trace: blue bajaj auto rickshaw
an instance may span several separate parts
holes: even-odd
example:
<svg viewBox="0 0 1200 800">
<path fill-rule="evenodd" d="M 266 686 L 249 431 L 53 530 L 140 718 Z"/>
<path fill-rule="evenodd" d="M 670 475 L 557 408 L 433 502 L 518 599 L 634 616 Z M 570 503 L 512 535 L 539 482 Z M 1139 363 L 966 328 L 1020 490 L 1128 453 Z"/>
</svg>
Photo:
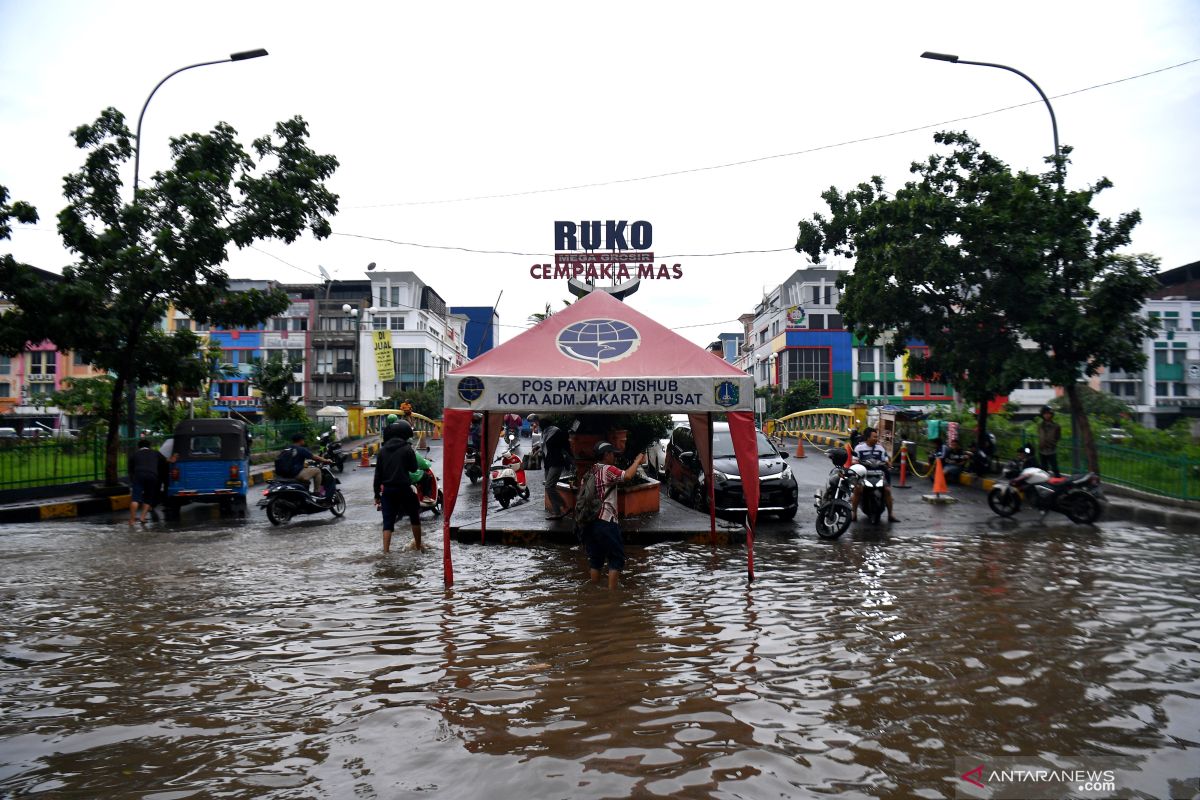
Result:
<svg viewBox="0 0 1200 800">
<path fill-rule="evenodd" d="M 166 507 L 168 513 L 177 513 L 180 507 L 191 502 L 219 503 L 223 511 L 231 511 L 234 504 L 245 506 L 249 476 L 249 438 L 246 424 L 242 421 L 227 419 L 193 419 L 180 422 L 174 431 L 174 441 L 169 473 Z"/>
</svg>

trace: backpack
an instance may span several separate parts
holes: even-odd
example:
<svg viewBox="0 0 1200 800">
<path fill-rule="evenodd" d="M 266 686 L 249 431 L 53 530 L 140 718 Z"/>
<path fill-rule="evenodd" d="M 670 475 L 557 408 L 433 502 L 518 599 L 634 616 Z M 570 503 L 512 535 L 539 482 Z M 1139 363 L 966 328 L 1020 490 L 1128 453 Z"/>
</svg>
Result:
<svg viewBox="0 0 1200 800">
<path fill-rule="evenodd" d="M 597 476 L 594 468 L 586 474 L 576 495 L 576 500 L 574 512 L 574 518 L 577 529 L 582 529 L 590 525 L 598 519 L 602 508 L 603 500 L 597 490 Z"/>
<path fill-rule="evenodd" d="M 292 478 L 299 474 L 304 465 L 300 464 L 298 467 L 296 463 L 300 460 L 297 448 L 293 446 L 282 450 L 275 460 L 274 469 L 276 475 L 285 478 Z"/>
</svg>

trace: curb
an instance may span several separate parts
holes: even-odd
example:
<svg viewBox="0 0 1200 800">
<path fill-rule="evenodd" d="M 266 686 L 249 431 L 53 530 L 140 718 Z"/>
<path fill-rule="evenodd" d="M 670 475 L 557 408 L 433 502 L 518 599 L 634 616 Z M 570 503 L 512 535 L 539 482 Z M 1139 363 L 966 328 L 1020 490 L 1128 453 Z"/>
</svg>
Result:
<svg viewBox="0 0 1200 800">
<path fill-rule="evenodd" d="M 16 506 L 0 507 L 0 524 L 10 524 L 33 523 L 50 520 L 75 518 L 84 516 L 110 513 L 129 509 L 131 500 L 129 492 L 103 497 L 92 497 L 60 501 L 51 500 Z M 273 468 L 249 474 L 248 485 L 253 486 L 262 484 L 274 477 Z"/>
</svg>

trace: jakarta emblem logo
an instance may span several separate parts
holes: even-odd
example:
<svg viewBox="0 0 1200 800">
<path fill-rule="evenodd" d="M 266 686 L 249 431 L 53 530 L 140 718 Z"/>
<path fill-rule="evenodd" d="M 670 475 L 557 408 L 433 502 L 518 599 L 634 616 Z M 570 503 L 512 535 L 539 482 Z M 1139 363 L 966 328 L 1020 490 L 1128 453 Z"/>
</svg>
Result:
<svg viewBox="0 0 1200 800">
<path fill-rule="evenodd" d="M 740 389 L 733 381 L 724 381 L 715 385 L 715 401 L 717 405 L 724 407 L 731 407 L 738 404 L 740 397 Z"/>
<path fill-rule="evenodd" d="M 474 377 L 465 377 L 459 382 L 458 389 L 458 396 L 464 401 L 468 403 L 472 403 L 478 400 L 482 396 L 484 389 L 484 384 L 481 379 Z"/>
<path fill-rule="evenodd" d="M 557 338 L 557 346 L 562 353 L 570 358 L 591 364 L 599 371 L 600 364 L 620 360 L 631 355 L 640 347 L 641 337 L 637 330 L 626 322 L 610 319 L 588 319 L 569 325 L 560 332 Z"/>
</svg>

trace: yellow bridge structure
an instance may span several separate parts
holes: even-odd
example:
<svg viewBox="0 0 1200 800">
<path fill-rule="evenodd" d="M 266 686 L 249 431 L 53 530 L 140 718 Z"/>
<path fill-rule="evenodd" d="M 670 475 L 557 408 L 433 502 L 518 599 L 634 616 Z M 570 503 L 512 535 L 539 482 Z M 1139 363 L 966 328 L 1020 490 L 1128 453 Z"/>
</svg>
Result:
<svg viewBox="0 0 1200 800">
<path fill-rule="evenodd" d="M 856 428 L 861 431 L 866 426 L 866 407 L 857 409 L 839 408 L 819 408 L 793 413 L 777 419 L 768 419 L 764 426 L 765 432 L 769 435 L 781 438 L 804 438 L 805 440 L 827 445 L 841 446 L 849 438 L 850 430 Z"/>
</svg>

